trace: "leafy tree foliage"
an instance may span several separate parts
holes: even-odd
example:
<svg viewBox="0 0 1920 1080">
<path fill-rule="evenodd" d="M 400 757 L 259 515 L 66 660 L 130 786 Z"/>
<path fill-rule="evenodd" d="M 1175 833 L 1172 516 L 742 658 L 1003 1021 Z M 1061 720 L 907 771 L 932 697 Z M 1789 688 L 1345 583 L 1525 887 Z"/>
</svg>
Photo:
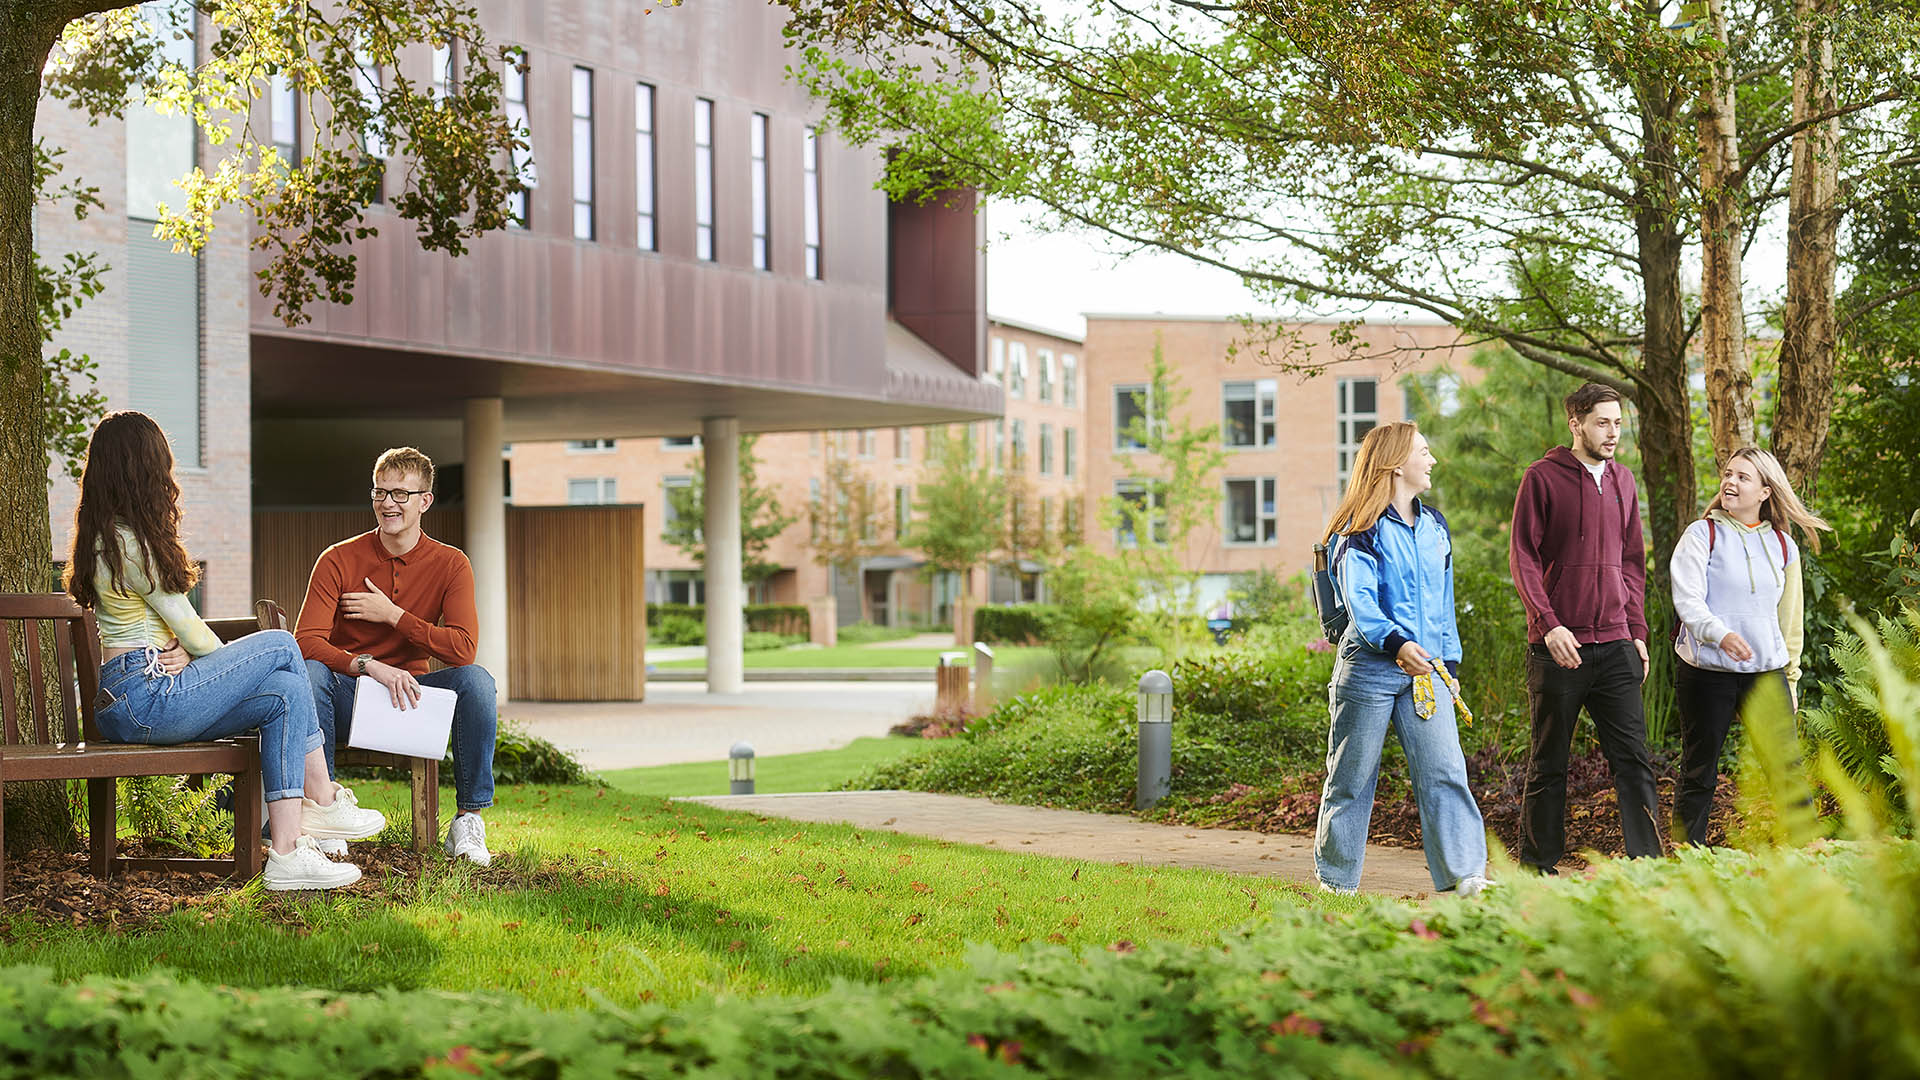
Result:
<svg viewBox="0 0 1920 1080">
<path fill-rule="evenodd" d="M 758 458 L 754 451 L 758 435 L 747 434 L 739 439 L 740 521 L 742 548 L 741 572 L 743 581 L 756 584 L 782 569 L 781 565 L 767 559 L 766 553 L 772 541 L 799 519 L 783 510 L 774 489 L 757 483 Z M 697 455 L 691 464 L 692 480 L 685 486 L 669 489 L 666 496 L 674 515 L 661 534 L 704 569 L 706 551 L 703 533 L 704 509 L 704 455 Z"/>
</svg>

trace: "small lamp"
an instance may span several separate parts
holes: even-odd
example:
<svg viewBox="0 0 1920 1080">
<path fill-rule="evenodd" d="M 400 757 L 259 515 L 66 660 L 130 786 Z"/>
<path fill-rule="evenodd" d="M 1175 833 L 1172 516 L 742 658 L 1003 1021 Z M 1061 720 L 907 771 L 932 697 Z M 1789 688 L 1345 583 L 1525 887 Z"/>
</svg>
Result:
<svg viewBox="0 0 1920 1080">
<path fill-rule="evenodd" d="M 748 742 L 740 741 L 732 745 L 729 752 L 729 765 L 730 795 L 752 795 L 755 791 L 755 750 Z"/>
</svg>

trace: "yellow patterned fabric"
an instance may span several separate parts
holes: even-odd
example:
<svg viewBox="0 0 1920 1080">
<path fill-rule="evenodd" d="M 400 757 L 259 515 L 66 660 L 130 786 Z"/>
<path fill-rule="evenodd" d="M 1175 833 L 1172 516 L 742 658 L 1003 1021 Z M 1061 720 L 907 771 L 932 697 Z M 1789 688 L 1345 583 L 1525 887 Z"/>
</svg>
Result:
<svg viewBox="0 0 1920 1080">
<path fill-rule="evenodd" d="M 1416 714 L 1420 719 L 1431 719 L 1437 711 L 1437 702 L 1433 681 L 1436 677 L 1446 686 L 1452 696 L 1459 721 L 1469 727 L 1473 722 L 1473 716 L 1463 699 L 1457 682 L 1442 664 L 1436 663 L 1431 674 L 1423 674 L 1415 677 L 1413 683 Z"/>
</svg>

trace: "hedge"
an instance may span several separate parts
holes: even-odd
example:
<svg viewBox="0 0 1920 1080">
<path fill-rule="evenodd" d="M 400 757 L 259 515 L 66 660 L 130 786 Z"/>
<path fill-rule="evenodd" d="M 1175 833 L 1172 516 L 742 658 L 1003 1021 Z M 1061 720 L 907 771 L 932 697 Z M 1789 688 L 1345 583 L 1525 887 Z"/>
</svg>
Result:
<svg viewBox="0 0 1920 1080">
<path fill-rule="evenodd" d="M 810 635 L 810 621 L 806 605 L 780 604 L 750 604 L 744 606 L 745 628 L 749 630 L 806 638 Z M 664 617 L 681 616 L 704 626 L 705 605 L 662 603 L 648 603 L 647 608 L 647 626 L 656 628 Z"/>
<path fill-rule="evenodd" d="M 1005 644 L 1019 645 L 1042 643 L 1049 637 L 1048 622 L 1059 610 L 1054 605 L 1026 604 L 1022 605 L 982 605 L 974 611 L 974 640 L 996 645 Z"/>
</svg>

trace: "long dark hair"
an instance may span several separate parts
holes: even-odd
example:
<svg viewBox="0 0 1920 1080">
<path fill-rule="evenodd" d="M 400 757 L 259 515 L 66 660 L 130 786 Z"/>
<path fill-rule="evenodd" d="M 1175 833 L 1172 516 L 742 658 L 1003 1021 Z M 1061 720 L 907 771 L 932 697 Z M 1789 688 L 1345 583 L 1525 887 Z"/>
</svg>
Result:
<svg viewBox="0 0 1920 1080">
<path fill-rule="evenodd" d="M 197 581 L 197 570 L 179 540 L 180 490 L 173 474 L 174 457 L 164 432 L 149 416 L 136 411 L 118 411 L 106 415 L 93 431 L 84 468 L 64 586 L 81 605 L 96 606 L 98 598 L 95 582 L 97 560 L 103 559 L 115 586 L 124 586 L 124 569 L 115 528 L 123 523 L 134 532 L 148 576 L 162 592 L 184 593 Z"/>
</svg>

